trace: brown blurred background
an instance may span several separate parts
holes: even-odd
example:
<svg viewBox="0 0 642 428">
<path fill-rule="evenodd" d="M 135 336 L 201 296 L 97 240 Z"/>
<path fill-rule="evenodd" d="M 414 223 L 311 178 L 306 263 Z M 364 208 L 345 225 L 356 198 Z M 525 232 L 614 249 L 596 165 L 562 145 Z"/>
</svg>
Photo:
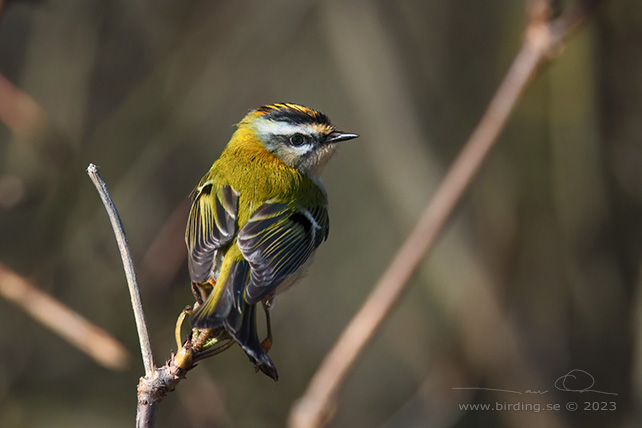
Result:
<svg viewBox="0 0 642 428">
<path fill-rule="evenodd" d="M 201 363 L 160 406 L 157 427 L 282 427 L 292 404 L 427 203 L 444 172 L 475 125 L 519 47 L 525 14 L 522 1 L 259 1 L 165 0 L 113 1 L 6 1 L 0 20 L 0 95 L 12 84 L 31 98 L 34 104 L 2 101 L 4 122 L 0 126 L 0 261 L 120 339 L 133 355 L 128 371 L 108 371 L 7 301 L 0 298 L 0 427 L 126 427 L 134 424 L 137 379 L 143 372 L 124 274 L 107 216 L 85 171 L 89 161 L 99 165 L 124 222 L 137 267 L 157 365 L 175 349 L 172 329 L 182 307 L 193 302 L 186 268 L 183 234 L 190 190 L 222 150 L 237 123 L 249 109 L 271 102 L 292 101 L 323 110 L 341 130 L 360 133 L 361 138 L 345 145 L 325 170 L 332 226 L 328 242 L 321 247 L 306 279 L 277 301 L 273 313 L 275 344 L 271 353 L 282 379 L 276 384 L 254 371 L 238 347 Z M 505 132 L 436 248 L 341 391 L 334 427 L 637 427 L 642 423 L 642 328 L 640 267 L 642 259 L 642 4 L 633 0 L 611 1 L 569 41 L 561 58 L 541 73 L 523 97 Z M 520 403 L 561 405 L 561 411 L 507 410 L 462 410 L 461 404 Z M 584 370 L 596 379 L 593 388 L 578 376 L 569 389 L 588 388 L 619 395 L 557 391 L 554 381 L 574 369 Z M 616 410 L 584 411 L 584 402 L 616 402 Z M 518 394 L 481 389 L 536 390 L 547 394 Z M 574 413 L 563 408 L 573 400 L 580 406 Z"/>
</svg>

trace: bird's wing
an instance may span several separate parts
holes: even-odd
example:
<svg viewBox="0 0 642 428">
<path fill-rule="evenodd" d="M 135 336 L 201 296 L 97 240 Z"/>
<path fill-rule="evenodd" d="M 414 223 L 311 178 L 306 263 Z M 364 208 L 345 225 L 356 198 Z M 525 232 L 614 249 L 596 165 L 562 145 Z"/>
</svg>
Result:
<svg viewBox="0 0 642 428">
<path fill-rule="evenodd" d="M 239 194 L 229 186 L 215 189 L 211 182 L 206 182 L 197 189 L 195 197 L 191 207 L 186 230 L 186 242 L 188 250 L 188 263 L 191 280 L 195 282 L 202 282 L 207 280 L 212 269 L 215 253 L 217 249 L 229 243 L 234 237 L 236 229 L 236 222 Z"/>
<path fill-rule="evenodd" d="M 239 231 L 237 241 L 238 246 L 245 259 L 249 262 L 251 269 L 249 282 L 246 289 L 246 301 L 250 304 L 254 304 L 266 297 L 285 279 L 303 265 L 313 252 L 327 237 L 329 225 L 328 213 L 323 205 L 314 209 L 294 209 L 285 204 L 275 203 L 264 203 L 253 214 L 249 220 Z"/>
</svg>

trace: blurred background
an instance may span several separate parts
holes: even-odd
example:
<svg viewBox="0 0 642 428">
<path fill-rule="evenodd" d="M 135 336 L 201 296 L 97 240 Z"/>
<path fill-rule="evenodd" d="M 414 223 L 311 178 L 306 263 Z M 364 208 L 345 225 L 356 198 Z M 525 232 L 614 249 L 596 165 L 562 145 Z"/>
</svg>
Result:
<svg viewBox="0 0 642 428">
<path fill-rule="evenodd" d="M 279 369 L 279 384 L 254 371 L 238 346 L 199 364 L 160 405 L 157 427 L 283 427 L 292 404 L 417 219 L 447 168 L 470 134 L 520 46 L 525 17 L 523 1 L 273 1 L 149 0 L 127 1 L 4 1 L 0 26 L 0 263 L 113 335 L 132 354 L 123 370 L 105 368 L 4 298 L 0 298 L 0 427 L 124 427 L 134 425 L 137 383 L 143 369 L 121 261 L 105 211 L 85 170 L 90 161 L 99 165 L 124 222 L 140 280 L 157 365 L 161 365 L 174 349 L 173 328 L 181 309 L 192 302 L 183 237 L 190 192 L 221 151 L 245 112 L 263 104 L 289 100 L 323 110 L 341 130 L 360 133 L 362 138 L 344 145 L 324 172 L 330 202 L 331 232 L 303 282 L 277 300 L 272 314 L 275 343 L 270 354 Z M 561 58 L 543 71 L 528 89 L 498 143 L 436 247 L 341 390 L 333 427 L 637 427 L 642 423 L 642 329 L 640 264 L 642 260 L 642 5 L 634 0 L 610 1 L 567 44 Z M 463 404 L 517 404 L 518 410 L 465 410 Z M 614 393 L 558 391 L 554 382 L 574 369 L 566 388 Z M 608 410 L 585 410 L 585 402 L 609 402 Z M 535 411 L 537 405 L 560 404 L 560 411 Z M 564 408 L 572 400 L 580 406 L 574 413 Z"/>
</svg>

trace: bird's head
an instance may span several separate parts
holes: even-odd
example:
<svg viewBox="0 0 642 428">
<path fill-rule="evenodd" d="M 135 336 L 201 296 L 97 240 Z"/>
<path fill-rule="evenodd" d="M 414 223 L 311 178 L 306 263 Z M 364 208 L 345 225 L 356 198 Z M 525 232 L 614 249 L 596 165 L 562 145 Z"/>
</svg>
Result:
<svg viewBox="0 0 642 428">
<path fill-rule="evenodd" d="M 318 176 L 325 165 L 335 151 L 337 142 L 358 138 L 357 134 L 341 132 L 337 131 L 325 114 L 300 105 L 288 103 L 280 103 L 263 106 L 248 113 L 239 125 L 239 131 L 243 128 L 251 129 L 267 151 L 275 155 L 285 164 L 309 176 Z"/>
</svg>

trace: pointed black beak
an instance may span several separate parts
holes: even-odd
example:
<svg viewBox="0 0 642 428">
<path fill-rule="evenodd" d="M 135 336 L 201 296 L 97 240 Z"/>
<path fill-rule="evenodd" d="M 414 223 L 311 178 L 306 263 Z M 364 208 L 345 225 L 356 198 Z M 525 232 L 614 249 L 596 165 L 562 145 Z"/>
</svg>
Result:
<svg viewBox="0 0 642 428">
<path fill-rule="evenodd" d="M 325 143 L 336 143 L 341 141 L 345 141 L 359 137 L 359 135 L 357 134 L 351 133 L 347 133 L 336 131 L 332 131 L 326 138 L 324 142 Z"/>
</svg>

